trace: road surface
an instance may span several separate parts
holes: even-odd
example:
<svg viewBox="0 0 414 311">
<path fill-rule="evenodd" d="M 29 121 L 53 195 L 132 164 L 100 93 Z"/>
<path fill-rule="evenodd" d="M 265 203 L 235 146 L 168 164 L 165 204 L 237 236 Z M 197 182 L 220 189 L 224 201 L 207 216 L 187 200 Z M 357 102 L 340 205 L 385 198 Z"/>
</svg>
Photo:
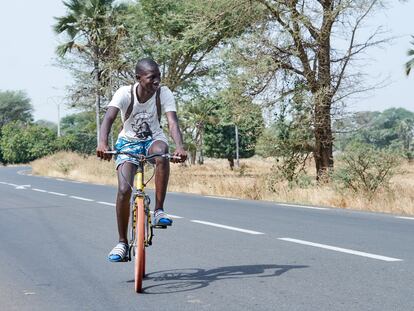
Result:
<svg viewBox="0 0 414 311">
<path fill-rule="evenodd" d="M 414 310 L 414 218 L 307 206 L 291 206 L 266 202 L 239 200 L 175 193 L 168 194 L 166 208 L 175 220 L 173 226 L 166 230 L 157 230 L 153 245 L 148 249 L 147 266 L 148 278 L 144 280 L 144 294 L 135 294 L 133 290 L 133 263 L 111 263 L 105 258 L 117 241 L 114 204 L 116 189 L 112 187 L 30 175 L 30 167 L 0 168 L 0 310 L 161 310 L 227 310 L 348 310 Z"/>
</svg>

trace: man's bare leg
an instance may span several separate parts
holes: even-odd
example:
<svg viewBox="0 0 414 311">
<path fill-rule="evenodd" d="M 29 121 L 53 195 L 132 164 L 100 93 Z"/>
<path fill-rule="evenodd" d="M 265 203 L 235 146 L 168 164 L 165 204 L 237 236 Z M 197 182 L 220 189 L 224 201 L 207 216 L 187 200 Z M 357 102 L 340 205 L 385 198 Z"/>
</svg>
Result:
<svg viewBox="0 0 414 311">
<path fill-rule="evenodd" d="M 119 242 L 128 243 L 127 233 L 129 220 L 130 208 L 131 186 L 133 186 L 134 178 L 137 166 L 129 162 L 125 162 L 119 166 L 117 171 L 118 179 L 118 190 L 116 202 L 116 209 L 117 219 L 119 238 Z"/>
<path fill-rule="evenodd" d="M 170 171 L 170 164 L 168 159 L 156 157 L 155 180 L 155 210 L 163 209 L 168 183 Z M 160 153 L 168 153 L 168 146 L 164 141 L 156 140 L 151 146 L 147 154 Z"/>
</svg>

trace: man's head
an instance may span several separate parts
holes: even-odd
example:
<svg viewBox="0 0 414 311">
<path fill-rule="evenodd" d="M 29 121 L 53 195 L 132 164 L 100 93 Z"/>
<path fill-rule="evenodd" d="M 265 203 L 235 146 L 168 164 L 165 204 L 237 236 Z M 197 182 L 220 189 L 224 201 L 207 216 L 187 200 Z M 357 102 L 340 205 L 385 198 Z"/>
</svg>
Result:
<svg viewBox="0 0 414 311">
<path fill-rule="evenodd" d="M 139 60 L 135 68 L 136 78 L 142 87 L 146 90 L 152 92 L 157 90 L 160 84 L 160 72 L 158 64 L 153 60 L 149 58 L 145 58 L 140 60 Z"/>
</svg>

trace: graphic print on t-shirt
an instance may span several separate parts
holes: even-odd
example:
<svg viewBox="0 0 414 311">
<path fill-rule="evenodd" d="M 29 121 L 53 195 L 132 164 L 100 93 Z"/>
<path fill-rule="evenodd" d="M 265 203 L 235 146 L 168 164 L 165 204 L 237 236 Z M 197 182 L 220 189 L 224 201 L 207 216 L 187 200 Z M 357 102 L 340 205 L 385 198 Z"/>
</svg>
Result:
<svg viewBox="0 0 414 311">
<path fill-rule="evenodd" d="M 141 140 L 145 140 L 152 137 L 152 132 L 149 125 L 150 123 L 150 119 L 151 115 L 145 111 L 141 112 L 139 112 L 134 114 L 132 120 L 134 121 L 130 124 L 132 128 L 135 133 L 135 137 L 136 137 Z"/>
</svg>

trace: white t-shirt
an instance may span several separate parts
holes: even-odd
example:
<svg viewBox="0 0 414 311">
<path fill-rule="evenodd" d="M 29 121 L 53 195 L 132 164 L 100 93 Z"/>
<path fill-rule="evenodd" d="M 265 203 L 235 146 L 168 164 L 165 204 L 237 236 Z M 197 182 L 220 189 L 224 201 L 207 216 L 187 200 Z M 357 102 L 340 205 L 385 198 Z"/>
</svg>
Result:
<svg viewBox="0 0 414 311">
<path fill-rule="evenodd" d="M 168 139 L 163 132 L 158 119 L 156 104 L 156 93 L 144 103 L 139 103 L 136 92 L 138 83 L 135 83 L 133 92 L 134 100 L 133 108 L 127 120 L 125 120 L 126 113 L 131 101 L 131 86 L 122 86 L 116 91 L 108 107 L 117 107 L 120 111 L 123 124 L 123 128 L 118 137 L 123 137 L 129 140 L 145 141 L 152 138 L 154 140 L 161 140 L 168 143 Z M 166 86 L 162 86 L 160 91 L 161 113 L 163 114 L 172 111 L 176 111 L 176 106 L 174 97 L 170 89 Z"/>
</svg>

